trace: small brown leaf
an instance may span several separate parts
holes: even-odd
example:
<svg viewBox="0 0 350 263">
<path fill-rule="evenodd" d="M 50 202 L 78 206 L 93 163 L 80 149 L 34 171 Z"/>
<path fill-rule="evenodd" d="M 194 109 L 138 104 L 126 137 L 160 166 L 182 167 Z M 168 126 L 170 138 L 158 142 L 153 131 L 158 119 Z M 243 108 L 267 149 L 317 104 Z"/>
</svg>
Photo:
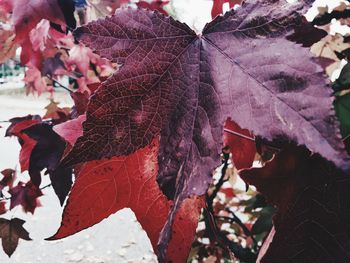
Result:
<svg viewBox="0 0 350 263">
<path fill-rule="evenodd" d="M 16 249 L 18 245 L 18 241 L 20 238 L 26 240 L 31 240 L 30 236 L 29 238 L 29 233 L 24 229 L 23 225 L 26 221 L 16 218 L 9 220 L 2 218 L 0 218 L 0 237 L 2 241 L 2 246 L 5 253 L 10 257 Z"/>
</svg>

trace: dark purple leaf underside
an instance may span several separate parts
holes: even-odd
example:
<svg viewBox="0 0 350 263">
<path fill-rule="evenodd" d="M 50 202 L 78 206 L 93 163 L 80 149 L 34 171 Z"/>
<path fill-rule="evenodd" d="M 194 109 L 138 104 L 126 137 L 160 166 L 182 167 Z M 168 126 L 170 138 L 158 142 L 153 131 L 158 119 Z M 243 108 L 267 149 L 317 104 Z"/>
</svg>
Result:
<svg viewBox="0 0 350 263">
<path fill-rule="evenodd" d="M 156 12 L 127 9 L 118 10 L 114 16 L 91 23 L 75 31 L 75 36 L 100 55 L 123 66 L 99 88 L 92 97 L 87 110 L 87 119 L 84 125 L 84 134 L 77 141 L 69 155 L 63 161 L 63 166 L 91 160 L 129 154 L 146 145 L 157 135 L 162 135 L 158 157 L 159 165 L 158 182 L 168 197 L 175 200 L 175 205 L 160 240 L 160 253 L 164 252 L 170 233 L 170 228 L 175 211 L 186 196 L 204 194 L 210 181 L 212 169 L 218 165 L 222 142 L 223 123 L 229 117 L 239 125 L 267 139 L 282 137 L 304 144 L 311 150 L 320 154 L 345 169 L 349 169 L 349 160 L 346 156 L 339 136 L 332 105 L 331 91 L 327 86 L 322 70 L 313 60 L 308 50 L 285 39 L 302 20 L 300 13 L 305 11 L 311 0 L 288 5 L 285 1 L 246 1 L 242 8 L 217 18 L 206 26 L 201 36 L 197 36 L 188 26 Z"/>
<path fill-rule="evenodd" d="M 72 169 L 70 168 L 58 166 L 63 155 L 66 144 L 59 135 L 54 132 L 51 125 L 45 123 L 41 123 L 32 126 L 24 130 L 24 133 L 33 139 L 35 139 L 37 142 L 30 156 L 29 169 L 29 173 L 32 181 L 36 186 L 40 186 L 41 180 L 41 171 L 46 168 L 46 173 L 48 173 L 54 190 L 60 201 L 61 205 L 63 205 L 64 201 L 68 194 L 72 184 Z"/>
</svg>

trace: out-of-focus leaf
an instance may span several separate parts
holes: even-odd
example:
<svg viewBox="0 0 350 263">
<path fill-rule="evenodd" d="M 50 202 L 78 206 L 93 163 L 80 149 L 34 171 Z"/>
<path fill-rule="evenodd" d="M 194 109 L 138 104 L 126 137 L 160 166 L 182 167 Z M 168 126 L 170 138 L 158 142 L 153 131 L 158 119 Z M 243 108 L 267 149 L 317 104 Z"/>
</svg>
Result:
<svg viewBox="0 0 350 263">
<path fill-rule="evenodd" d="M 74 7 L 73 0 L 54 0 L 50 1 L 42 0 L 18 0 L 14 1 L 10 0 L 2 0 L 1 5 L 7 5 L 12 13 L 12 22 L 14 25 L 16 33 L 16 37 L 15 41 L 20 42 L 28 36 L 31 29 L 33 29 L 42 19 L 46 19 L 54 23 L 59 24 L 64 26 L 68 24 L 71 28 L 75 28 L 75 20 L 73 15 Z"/>
<path fill-rule="evenodd" d="M 347 63 L 343 68 L 339 76 L 335 81 L 333 84 L 333 88 L 335 92 L 338 92 L 342 90 L 350 89 L 350 63 Z"/>
<path fill-rule="evenodd" d="M 288 39 L 304 46 L 305 47 L 310 47 L 315 43 L 322 39 L 323 37 L 327 36 L 327 32 L 325 30 L 321 29 L 315 27 L 304 18 L 303 21 L 294 28 L 294 33 L 287 37 L 287 39 Z"/>
<path fill-rule="evenodd" d="M 28 183 L 19 182 L 16 187 L 10 188 L 9 192 L 11 195 L 11 200 L 10 209 L 12 209 L 20 204 L 25 212 L 29 212 L 33 214 L 35 210 L 40 204 L 37 198 L 43 195 L 41 191 L 38 186 L 34 185 L 31 181 L 27 182 Z"/>
<path fill-rule="evenodd" d="M 41 184 L 41 171 L 46 168 L 46 173 L 50 174 L 51 183 L 62 205 L 72 185 L 72 169 L 58 166 L 59 162 L 63 155 L 66 145 L 63 139 L 58 134 L 53 131 L 52 126 L 46 123 L 41 123 L 32 126 L 24 130 L 24 133 L 37 142 L 30 156 L 29 167 L 29 174 L 33 183 L 38 186 Z"/>
<path fill-rule="evenodd" d="M 0 64 L 4 63 L 6 61 L 11 58 L 15 56 L 15 51 L 16 53 L 17 46 L 14 42 L 15 35 L 13 31 L 8 30 L 4 30 L 4 29 L 0 27 Z"/>
<path fill-rule="evenodd" d="M 270 231 L 272 227 L 272 217 L 275 212 L 275 210 L 273 207 L 269 206 L 265 207 L 264 207 L 260 213 L 260 215 L 254 224 L 251 230 L 251 233 L 255 235 L 257 234 L 261 234 L 261 233 Z"/>
<path fill-rule="evenodd" d="M 148 9 L 154 11 L 152 10 L 156 10 L 165 15 L 168 15 L 168 13 L 163 9 L 165 5 L 166 5 L 170 2 L 166 0 L 152 0 L 151 2 L 147 1 L 144 1 L 142 0 L 136 3 L 138 7 Z"/>
<path fill-rule="evenodd" d="M 12 188 L 14 180 L 16 179 L 16 170 L 10 169 L 6 169 L 2 171 L 1 172 L 1 173 L 3 177 L 0 182 L 0 192 L 5 187 L 7 187 Z"/>
<path fill-rule="evenodd" d="M 350 93 L 341 96 L 337 96 L 335 101 L 334 104 L 336 112 L 340 122 L 340 128 L 341 134 L 345 142 L 346 148 L 349 154 L 350 154 Z"/>
<path fill-rule="evenodd" d="M 21 145 L 20 155 L 19 156 L 19 160 L 21 168 L 21 173 L 29 169 L 29 162 L 30 156 L 37 142 L 29 137 L 27 134 L 23 133 L 23 130 L 33 125 L 41 122 L 40 116 L 36 115 L 29 115 L 24 117 L 19 117 L 10 119 L 11 124 L 6 131 L 5 136 L 14 136 L 18 137 L 18 139 Z"/>
<path fill-rule="evenodd" d="M 223 6 L 226 2 L 227 3 L 229 4 L 229 8 L 233 8 L 236 4 L 239 5 L 242 3 L 242 0 L 213 0 L 213 4 L 211 12 L 211 15 L 213 19 L 217 16 L 223 14 Z"/>
<path fill-rule="evenodd" d="M 277 206 L 277 212 L 273 219 L 276 232 L 272 241 L 261 262 L 280 262 L 281 258 L 287 262 L 346 262 L 350 260 L 350 208 L 350 200 L 349 195 L 350 179 L 348 175 L 344 174 L 333 165 L 316 154 L 311 155 L 305 148 L 288 145 L 262 168 L 254 168 L 241 171 L 240 175 L 245 181 L 256 186 L 259 191 L 267 196 L 268 200 Z"/>
<path fill-rule="evenodd" d="M 2 218 L 0 218 L 0 237 L 2 241 L 2 245 L 3 249 L 8 256 L 10 257 L 16 249 L 18 245 L 18 240 L 21 239 L 30 241 L 32 239 L 29 237 L 29 233 L 24 229 L 23 224 L 26 222 L 22 220 L 17 218 L 14 218 L 10 220 L 9 220 Z"/>
</svg>

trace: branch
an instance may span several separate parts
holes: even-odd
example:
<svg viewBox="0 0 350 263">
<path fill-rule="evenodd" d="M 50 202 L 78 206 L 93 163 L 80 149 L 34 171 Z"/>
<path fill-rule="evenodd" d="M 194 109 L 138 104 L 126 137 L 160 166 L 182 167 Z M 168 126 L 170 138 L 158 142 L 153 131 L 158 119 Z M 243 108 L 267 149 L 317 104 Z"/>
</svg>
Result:
<svg viewBox="0 0 350 263">
<path fill-rule="evenodd" d="M 0 198 L 0 201 L 6 200 L 10 200 L 12 198 L 10 197 L 5 197 L 2 193 L 3 197 Z M 52 185 L 51 183 L 47 185 L 40 188 L 40 190 L 44 190 L 43 189 L 53 186 Z"/>
<path fill-rule="evenodd" d="M 48 78 L 58 85 L 58 86 L 71 93 L 74 93 L 74 91 L 68 88 L 53 78 L 51 77 L 53 76 L 47 75 L 45 76 Z"/>
<path fill-rule="evenodd" d="M 251 249 L 245 248 L 236 242 L 235 242 L 231 240 L 222 232 L 217 227 L 215 219 L 212 214 L 208 209 L 204 209 L 203 213 L 205 222 L 206 228 L 210 233 L 212 237 L 215 237 L 217 241 L 223 248 L 227 248 L 233 253 L 236 258 L 244 262 L 251 263 L 255 262 L 257 257 L 258 256 L 249 250 Z"/>
<path fill-rule="evenodd" d="M 240 219 L 231 209 L 227 208 L 225 210 L 231 214 L 233 222 L 237 223 L 242 229 L 245 234 L 246 235 L 252 238 L 254 245 L 257 248 L 258 245 L 256 240 L 251 232 L 247 227 Z"/>
<path fill-rule="evenodd" d="M 221 172 L 221 176 L 212 193 L 210 196 L 207 195 L 206 199 L 209 211 L 213 213 L 213 202 L 223 184 L 228 180 L 226 178 L 225 180 L 226 171 L 228 167 L 229 153 L 225 153 L 223 150 L 223 157 L 224 155 L 223 164 L 224 164 L 222 169 Z"/>
<path fill-rule="evenodd" d="M 228 167 L 229 153 L 223 150 L 223 155 L 224 157 L 223 162 L 223 166 L 221 172 L 221 176 L 212 193 L 209 197 L 208 193 L 206 196 L 207 208 L 203 212 L 206 228 L 209 233 L 211 240 L 216 240 L 225 250 L 225 248 L 232 252 L 236 258 L 245 262 L 250 263 L 256 262 L 257 255 L 252 252 L 249 248 L 245 248 L 236 242 L 229 239 L 218 227 L 214 215 L 213 206 L 213 202 L 219 191 L 224 183 L 228 180 L 225 179 L 226 171 Z M 240 223 L 244 225 L 244 224 L 238 219 Z M 232 219 L 230 220 L 235 220 L 234 216 Z"/>
</svg>

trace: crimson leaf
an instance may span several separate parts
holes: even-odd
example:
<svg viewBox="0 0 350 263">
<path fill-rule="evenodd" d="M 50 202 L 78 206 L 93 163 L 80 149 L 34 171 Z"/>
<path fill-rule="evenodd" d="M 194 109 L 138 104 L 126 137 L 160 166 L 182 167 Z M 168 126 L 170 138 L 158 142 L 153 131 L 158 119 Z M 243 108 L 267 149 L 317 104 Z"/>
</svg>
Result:
<svg viewBox="0 0 350 263">
<path fill-rule="evenodd" d="M 163 190 L 175 203 L 168 221 L 163 230 L 159 244 L 162 260 L 170 235 L 169 228 L 182 201 L 189 195 L 201 195 L 206 191 L 211 178 L 211 170 L 219 164 L 222 143 L 223 123 L 229 117 L 241 127 L 247 129 L 264 138 L 271 139 L 282 136 L 306 145 L 311 151 L 318 152 L 344 169 L 349 169 L 349 161 L 339 136 L 332 105 L 331 91 L 327 88 L 321 67 L 316 64 L 308 50 L 287 40 L 286 36 L 293 34 L 296 25 L 303 23 L 302 13 L 310 6 L 312 0 L 306 0 L 291 4 L 284 1 L 268 0 L 252 1 L 246 1 L 238 11 L 231 11 L 206 25 L 201 35 L 197 36 L 188 26 L 156 12 L 126 9 L 118 10 L 114 16 L 88 24 L 75 31 L 75 37 L 104 57 L 123 66 L 96 91 L 88 106 L 83 136 L 78 139 L 72 150 L 63 161 L 63 166 L 91 160 L 129 154 L 149 144 L 156 135 L 161 135 L 158 157 L 159 169 L 157 180 Z"/>
<path fill-rule="evenodd" d="M 69 197 L 63 213 L 61 225 L 56 234 L 48 239 L 52 240 L 62 238 L 73 234 L 97 223 L 114 213 L 126 207 L 132 209 L 136 217 L 149 237 L 155 252 L 157 252 L 157 244 L 160 232 L 167 219 L 172 204 L 161 191 L 155 180 L 157 173 L 157 161 L 158 139 L 156 138 L 153 144 L 125 157 L 116 157 L 106 160 L 91 161 L 83 164 L 76 174 L 76 180 Z M 187 198 L 182 204 L 174 221 L 172 236 L 166 256 L 168 262 L 185 262 L 191 247 L 204 199 L 198 198 Z M 78 126 L 80 121 L 76 119 L 70 123 L 77 122 L 74 126 Z M 68 138 L 75 135 L 71 134 Z"/>
<path fill-rule="evenodd" d="M 0 7 L 5 5 L 12 13 L 12 22 L 14 25 L 16 33 L 16 41 L 23 41 L 31 30 L 42 20 L 40 19 L 46 19 L 54 23 L 62 25 L 67 25 L 75 29 L 76 23 L 73 13 L 74 13 L 74 5 L 72 0 L 54 0 L 50 1 L 46 0 L 19 0 L 15 1 L 9 0 L 4 0 L 0 3 Z"/>
</svg>

